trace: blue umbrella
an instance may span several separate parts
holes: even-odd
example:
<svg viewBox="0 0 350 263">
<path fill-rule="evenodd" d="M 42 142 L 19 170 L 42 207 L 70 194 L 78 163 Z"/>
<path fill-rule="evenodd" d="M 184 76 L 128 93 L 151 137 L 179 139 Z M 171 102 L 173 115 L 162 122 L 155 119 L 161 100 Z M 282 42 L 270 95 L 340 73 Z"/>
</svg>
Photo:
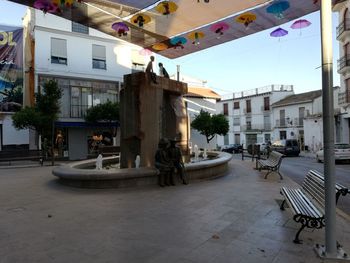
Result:
<svg viewBox="0 0 350 263">
<path fill-rule="evenodd" d="M 175 37 L 171 39 L 170 42 L 172 46 L 173 44 L 174 48 L 181 47 L 183 49 L 184 47 L 183 46 L 187 41 L 188 40 L 184 37 Z"/>
<path fill-rule="evenodd" d="M 289 8 L 290 6 L 289 2 L 287 1 L 279 1 L 275 3 L 266 8 L 267 13 L 273 14 L 276 18 L 281 19 L 285 18 L 284 17 L 283 12 Z"/>
</svg>

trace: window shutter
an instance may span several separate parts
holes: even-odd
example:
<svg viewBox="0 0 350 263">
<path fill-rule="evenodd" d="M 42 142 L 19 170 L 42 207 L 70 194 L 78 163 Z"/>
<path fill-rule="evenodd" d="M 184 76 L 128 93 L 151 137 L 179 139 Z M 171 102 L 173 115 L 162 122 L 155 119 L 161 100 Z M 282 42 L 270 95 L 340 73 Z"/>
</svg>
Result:
<svg viewBox="0 0 350 263">
<path fill-rule="evenodd" d="M 92 45 L 92 58 L 95 59 L 102 60 L 106 60 L 106 50 L 105 46 L 97 45 Z"/>
<path fill-rule="evenodd" d="M 51 38 L 51 56 L 63 58 L 67 58 L 67 45 L 66 40 L 63 39 Z"/>
</svg>

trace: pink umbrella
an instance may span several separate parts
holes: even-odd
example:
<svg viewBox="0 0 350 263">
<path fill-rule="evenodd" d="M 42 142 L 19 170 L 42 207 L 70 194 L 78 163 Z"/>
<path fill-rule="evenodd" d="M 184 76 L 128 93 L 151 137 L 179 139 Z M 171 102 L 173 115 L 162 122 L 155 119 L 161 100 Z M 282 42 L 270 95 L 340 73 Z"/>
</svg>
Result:
<svg viewBox="0 0 350 263">
<path fill-rule="evenodd" d="M 112 30 L 113 28 L 116 32 L 117 31 L 119 37 L 124 36 L 128 35 L 127 34 L 127 31 L 129 31 L 129 28 L 125 23 L 121 22 L 117 22 L 112 24 Z"/>
<path fill-rule="evenodd" d="M 36 0 L 34 3 L 34 8 L 38 9 L 44 12 L 45 13 L 55 13 L 59 10 L 57 6 L 50 2 L 52 1 L 48 0 Z"/>
<path fill-rule="evenodd" d="M 210 28 L 211 31 L 215 32 L 218 36 L 217 38 L 220 38 L 221 35 L 223 35 L 223 32 L 229 29 L 229 25 L 227 23 L 223 22 L 218 22 L 220 23 L 213 24 Z"/>
<path fill-rule="evenodd" d="M 292 29 L 301 29 L 309 26 L 310 24 L 311 26 L 311 22 L 305 19 L 302 19 L 295 21 L 291 26 Z"/>
<path fill-rule="evenodd" d="M 139 51 L 139 54 L 143 56 L 148 56 L 152 55 L 152 51 L 151 51 L 148 49 L 143 49 Z"/>
</svg>

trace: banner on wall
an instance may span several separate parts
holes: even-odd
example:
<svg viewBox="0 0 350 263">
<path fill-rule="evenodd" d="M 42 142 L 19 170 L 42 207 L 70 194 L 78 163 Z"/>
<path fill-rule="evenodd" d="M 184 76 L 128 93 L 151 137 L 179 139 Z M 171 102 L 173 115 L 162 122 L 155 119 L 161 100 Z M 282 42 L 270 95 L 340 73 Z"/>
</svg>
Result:
<svg viewBox="0 0 350 263">
<path fill-rule="evenodd" d="M 0 112 L 11 112 L 19 110 L 22 106 L 23 100 L 23 28 L 19 27 L 4 25 L 0 25 Z"/>
</svg>

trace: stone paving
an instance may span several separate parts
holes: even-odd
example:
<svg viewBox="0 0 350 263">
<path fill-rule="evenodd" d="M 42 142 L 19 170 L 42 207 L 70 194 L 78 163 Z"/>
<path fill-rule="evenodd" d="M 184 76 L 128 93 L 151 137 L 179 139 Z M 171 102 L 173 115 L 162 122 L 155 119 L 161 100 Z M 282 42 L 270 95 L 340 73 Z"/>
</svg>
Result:
<svg viewBox="0 0 350 263">
<path fill-rule="evenodd" d="M 98 190 L 73 188 L 60 185 L 51 173 L 52 167 L 0 168 L 0 263 L 62 262 L 66 263 L 75 262 L 112 262 L 131 263 L 135 262 L 150 263 L 262 262 L 305 263 L 324 262 L 315 255 L 312 247 L 316 243 L 324 244 L 324 230 L 303 231 L 301 237 L 305 243 L 297 246 L 292 241 L 298 228 L 288 211 L 280 211 L 278 203 L 281 198 L 279 191 L 280 186 L 295 184 L 288 177 L 282 181 L 274 174 L 263 180 L 263 174 L 255 170 L 251 161 L 231 160 L 230 171 L 226 176 L 214 180 L 162 188 L 155 186 L 130 189 L 120 189 Z M 350 222 L 347 217 L 337 215 L 337 238 L 346 251 L 350 252 Z"/>
</svg>

